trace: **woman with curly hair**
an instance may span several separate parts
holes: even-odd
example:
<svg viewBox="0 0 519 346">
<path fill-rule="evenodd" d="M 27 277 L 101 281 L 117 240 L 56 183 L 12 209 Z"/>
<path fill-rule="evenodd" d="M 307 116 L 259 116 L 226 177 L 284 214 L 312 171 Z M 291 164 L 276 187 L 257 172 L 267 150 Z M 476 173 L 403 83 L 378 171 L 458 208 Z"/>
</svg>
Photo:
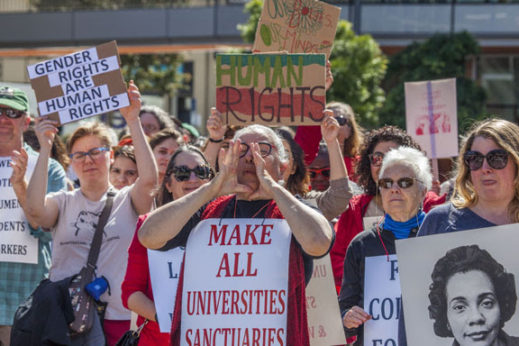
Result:
<svg viewBox="0 0 519 346">
<path fill-rule="evenodd" d="M 344 262 L 347 248 L 353 238 L 364 229 L 363 222 L 363 217 L 382 217 L 384 213 L 380 198 L 377 194 L 377 184 L 381 165 L 385 154 L 391 149 L 403 146 L 410 147 L 421 150 L 418 144 L 404 131 L 394 126 L 387 126 L 372 131 L 365 136 L 364 143 L 356 169 L 357 183 L 364 189 L 365 193 L 353 197 L 350 201 L 347 209 L 341 216 L 336 226 L 336 239 L 330 253 L 335 282 L 338 292 L 341 286 Z M 445 196 L 439 198 L 434 192 L 430 191 L 426 195 L 423 204 L 423 211 L 427 212 L 434 206 L 445 202 Z"/>
<path fill-rule="evenodd" d="M 507 335 L 502 329 L 504 325 L 515 313 L 517 298 L 514 275 L 506 272 L 503 266 L 499 263 L 485 250 L 481 249 L 476 245 L 458 247 L 450 250 L 436 262 L 431 276 L 432 280 L 429 296 L 429 317 L 434 320 L 434 331 L 437 336 L 444 337 L 454 337 L 453 346 L 478 345 L 498 346 L 519 345 L 519 338 Z"/>
</svg>

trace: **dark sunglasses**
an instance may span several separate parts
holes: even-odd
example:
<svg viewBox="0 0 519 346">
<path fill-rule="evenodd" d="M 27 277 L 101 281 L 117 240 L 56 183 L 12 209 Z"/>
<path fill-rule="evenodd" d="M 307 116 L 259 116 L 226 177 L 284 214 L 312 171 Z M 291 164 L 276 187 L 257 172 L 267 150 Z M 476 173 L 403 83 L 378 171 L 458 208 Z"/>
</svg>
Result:
<svg viewBox="0 0 519 346">
<path fill-rule="evenodd" d="M 193 172 L 197 178 L 203 180 L 211 178 L 212 174 L 211 169 L 207 166 L 197 166 L 192 169 L 184 165 L 182 166 L 178 166 L 173 168 L 169 173 L 174 175 L 175 179 L 179 182 L 188 181 Z"/>
<path fill-rule="evenodd" d="M 380 152 L 376 152 L 368 155 L 371 165 L 376 166 L 376 167 L 381 166 L 385 154 Z"/>
<path fill-rule="evenodd" d="M 507 164 L 508 160 L 508 151 L 501 149 L 496 149 L 489 152 L 485 155 L 477 151 L 467 151 L 464 155 L 463 160 L 466 166 L 472 171 L 478 170 L 482 167 L 484 159 L 486 159 L 488 164 L 491 168 L 499 170 L 505 168 Z"/>
<path fill-rule="evenodd" d="M 349 119 L 348 119 L 343 116 L 334 116 L 335 120 L 336 119 L 340 126 L 343 126 L 347 124 L 349 126 L 351 126 Z"/>
<path fill-rule="evenodd" d="M 327 168 L 315 169 L 309 169 L 309 174 L 311 179 L 314 179 L 318 175 L 320 174 L 328 178 L 330 177 L 330 169 L 328 166 Z"/>
<path fill-rule="evenodd" d="M 261 157 L 265 157 L 271 154 L 272 149 L 272 145 L 270 143 L 264 142 L 258 142 L 259 149 Z M 245 143 L 241 143 L 240 148 L 240 158 L 244 157 L 250 149 L 249 145 Z"/>
<path fill-rule="evenodd" d="M 15 110 L 11 108 L 2 108 L 4 107 L 0 108 L 0 114 L 2 114 L 11 119 L 16 119 L 21 117 L 22 115 L 23 117 L 24 112 Z"/>
<path fill-rule="evenodd" d="M 409 187 L 413 186 L 415 180 L 419 181 L 418 180 L 414 178 L 406 177 L 402 177 L 396 181 L 397 184 L 400 188 L 405 189 L 409 188 Z M 382 178 L 378 180 L 378 184 L 379 188 L 386 189 L 390 189 L 392 188 L 395 181 L 393 179 L 389 178 Z"/>
</svg>

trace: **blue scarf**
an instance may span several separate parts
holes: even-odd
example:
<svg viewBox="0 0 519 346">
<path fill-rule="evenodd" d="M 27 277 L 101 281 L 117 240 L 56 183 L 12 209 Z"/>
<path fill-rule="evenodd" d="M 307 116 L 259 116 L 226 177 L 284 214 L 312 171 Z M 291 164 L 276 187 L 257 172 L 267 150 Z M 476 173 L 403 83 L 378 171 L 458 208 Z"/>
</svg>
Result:
<svg viewBox="0 0 519 346">
<path fill-rule="evenodd" d="M 391 231 L 394 235 L 396 239 L 405 239 L 409 237 L 410 233 L 413 228 L 418 228 L 422 223 L 424 219 L 426 214 L 420 208 L 418 213 L 407 221 L 403 222 L 399 222 L 392 219 L 389 214 L 385 214 L 384 224 L 383 225 L 383 229 Z"/>
</svg>

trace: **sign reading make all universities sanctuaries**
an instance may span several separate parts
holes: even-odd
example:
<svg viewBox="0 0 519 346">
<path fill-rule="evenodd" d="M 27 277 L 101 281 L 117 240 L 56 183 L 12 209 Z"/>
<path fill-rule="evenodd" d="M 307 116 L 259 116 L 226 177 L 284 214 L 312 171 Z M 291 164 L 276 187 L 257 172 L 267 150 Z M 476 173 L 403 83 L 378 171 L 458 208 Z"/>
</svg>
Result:
<svg viewBox="0 0 519 346">
<path fill-rule="evenodd" d="M 183 282 L 181 320 L 181 345 L 266 345 L 277 346 L 286 345 L 287 320 L 289 252 L 291 237 L 291 231 L 285 219 L 215 219 L 202 220 L 191 233 L 186 246 Z"/>
<path fill-rule="evenodd" d="M 321 1 L 309 0 L 265 0 L 260 19 L 258 23 L 254 45 L 253 52 L 273 52 L 286 51 L 290 53 L 324 53 L 329 57 L 331 52 L 341 11 L 340 8 Z"/>
<path fill-rule="evenodd" d="M 216 107 L 225 117 L 227 124 L 236 125 L 243 125 L 256 123 L 268 126 L 293 125 L 315 125 L 321 122 L 326 101 L 325 94 L 325 54 L 219 54 L 216 58 Z"/>
<path fill-rule="evenodd" d="M 456 79 L 439 80 L 418 82 L 405 82 L 406 121 L 406 130 L 427 153 L 428 157 L 434 159 L 452 157 L 458 155 L 457 99 L 456 96 Z"/>
<path fill-rule="evenodd" d="M 115 110 L 129 105 L 129 101 L 125 86 L 120 69 L 120 62 L 116 42 L 112 41 L 101 45 L 67 55 L 28 66 L 28 71 L 32 87 L 35 91 L 40 116 L 46 116 L 63 124 Z"/>
</svg>

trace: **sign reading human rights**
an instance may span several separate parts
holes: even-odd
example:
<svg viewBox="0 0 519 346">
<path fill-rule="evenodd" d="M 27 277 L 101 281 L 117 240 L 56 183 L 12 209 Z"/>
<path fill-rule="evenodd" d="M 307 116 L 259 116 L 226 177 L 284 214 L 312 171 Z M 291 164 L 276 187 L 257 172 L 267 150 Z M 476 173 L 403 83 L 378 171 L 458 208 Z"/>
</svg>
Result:
<svg viewBox="0 0 519 346">
<path fill-rule="evenodd" d="M 324 53 L 329 58 L 332 49 L 341 10 L 340 8 L 321 1 L 311 0 L 265 0 L 256 32 L 253 53 L 264 52 L 273 52 L 286 51 L 290 53 Z"/>
<path fill-rule="evenodd" d="M 27 67 L 32 87 L 35 91 L 40 116 L 46 116 L 63 124 L 79 120 L 118 109 L 129 105 L 129 101 L 125 86 L 120 69 L 120 62 L 116 42 L 112 41 L 107 43 L 81 51 L 38 63 Z"/>
<path fill-rule="evenodd" d="M 0 218 L 3 222 L 0 222 L 0 262 L 9 262 L 30 263 L 34 264 L 38 263 L 38 239 L 32 236 L 27 220 L 10 182 L 10 178 L 12 174 L 12 168 L 10 165 L 11 157 L 0 157 Z M 37 157 L 30 154 L 28 158 L 27 168 L 24 180 L 29 181 L 35 166 Z"/>
<path fill-rule="evenodd" d="M 519 223 L 507 225 L 433 235 L 396 241 L 407 340 L 408 345 L 432 346 L 443 345 L 519 345 L 519 314 L 517 310 L 517 300 L 519 284 L 519 256 L 517 256 L 517 245 L 519 241 Z"/>
<path fill-rule="evenodd" d="M 172 318 L 174 309 L 179 278 L 180 274 L 180 270 L 184 255 L 184 247 L 177 247 L 167 251 L 151 250 L 147 249 L 151 285 L 160 329 L 161 333 L 169 333 L 171 328 Z"/>
<path fill-rule="evenodd" d="M 286 221 L 281 219 L 215 219 L 202 220 L 191 233 L 187 242 L 184 268 L 181 317 L 181 345 L 286 345 L 287 317 L 288 295 L 288 269 L 291 232 Z"/>
<path fill-rule="evenodd" d="M 364 302 L 364 310 L 373 317 L 364 324 L 364 346 L 382 345 L 395 346 L 398 344 L 398 322 L 400 315 L 401 297 L 400 282 L 399 278 L 397 257 L 396 255 L 365 257 Z"/>
<path fill-rule="evenodd" d="M 216 106 L 219 112 L 223 114 L 228 125 L 243 125 L 255 123 L 269 126 L 292 125 L 315 125 L 321 122 L 326 101 L 325 88 L 325 54 L 219 54 L 216 58 Z"/>
<path fill-rule="evenodd" d="M 421 147 L 426 152 L 428 157 L 433 159 L 453 157 L 458 155 L 457 99 L 456 94 L 456 79 L 450 79 L 416 82 L 405 82 L 406 121 L 406 130 Z"/>
</svg>

